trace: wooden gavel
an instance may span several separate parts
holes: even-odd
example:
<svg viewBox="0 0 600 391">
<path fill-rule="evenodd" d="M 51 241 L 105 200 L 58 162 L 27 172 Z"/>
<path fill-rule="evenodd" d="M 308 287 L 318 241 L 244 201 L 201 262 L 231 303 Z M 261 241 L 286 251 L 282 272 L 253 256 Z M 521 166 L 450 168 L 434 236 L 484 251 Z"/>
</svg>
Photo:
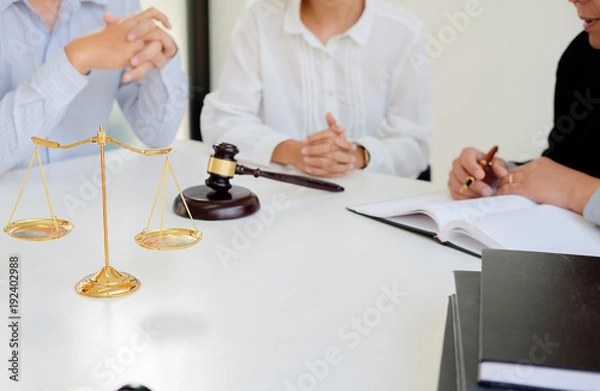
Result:
<svg viewBox="0 0 600 391">
<path fill-rule="evenodd" d="M 128 384 L 118 389 L 117 391 L 151 391 L 151 390 L 143 385 L 137 384 Z"/>
<path fill-rule="evenodd" d="M 269 172 L 258 169 L 251 169 L 237 163 L 235 157 L 239 150 L 235 145 L 220 142 L 213 145 L 214 153 L 209 159 L 207 170 L 209 177 L 205 181 L 205 185 L 190 187 L 181 192 L 183 197 L 177 196 L 174 202 L 173 209 L 176 214 L 184 217 L 188 217 L 188 209 L 192 218 L 206 220 L 218 220 L 240 218 L 253 214 L 260 209 L 260 202 L 257 196 L 247 188 L 240 186 L 231 186 L 230 179 L 236 175 L 252 175 L 256 177 L 262 177 L 279 181 L 331 192 L 343 192 L 344 188 L 336 184 L 316 179 L 293 175 Z"/>
<path fill-rule="evenodd" d="M 343 192 L 344 188 L 336 184 L 321 180 L 294 175 L 270 172 L 258 169 L 252 169 L 236 163 L 235 157 L 239 152 L 238 148 L 232 144 L 220 142 L 213 145 L 214 153 L 209 159 L 207 171 L 209 173 L 209 177 L 205 182 L 208 187 L 218 192 L 227 192 L 232 186 L 229 181 L 235 174 L 242 175 L 252 175 L 256 177 L 261 177 L 311 188 L 333 192 Z"/>
</svg>

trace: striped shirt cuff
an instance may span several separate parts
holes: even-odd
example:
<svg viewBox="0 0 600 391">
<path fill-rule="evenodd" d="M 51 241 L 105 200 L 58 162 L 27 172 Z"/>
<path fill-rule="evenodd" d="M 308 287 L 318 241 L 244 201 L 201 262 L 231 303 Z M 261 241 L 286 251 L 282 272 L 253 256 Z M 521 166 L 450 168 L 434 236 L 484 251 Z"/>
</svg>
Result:
<svg viewBox="0 0 600 391">
<path fill-rule="evenodd" d="M 168 98 L 165 110 L 163 121 L 168 122 L 179 122 L 188 101 L 189 92 L 188 81 L 186 75 L 182 70 L 181 59 L 180 55 L 178 53 L 176 56 L 169 60 L 165 67 L 160 72 L 160 78 L 167 92 Z"/>
<path fill-rule="evenodd" d="M 181 59 L 180 55 L 177 55 L 169 60 L 165 67 L 160 72 L 161 78 L 169 93 L 169 99 L 175 100 L 175 101 L 183 106 L 186 104 L 188 96 L 188 81 L 186 75 L 182 70 Z"/>
<path fill-rule="evenodd" d="M 598 188 L 593 194 L 588 202 L 584 208 L 583 215 L 585 219 L 594 223 L 600 226 L 600 188 Z"/>
<path fill-rule="evenodd" d="M 69 105 L 74 98 L 88 85 L 88 78 L 80 74 L 73 66 L 68 59 L 65 50 L 61 49 L 48 60 L 33 77 L 32 84 L 44 98 L 52 98 L 48 101 L 56 108 L 63 108 Z"/>
</svg>

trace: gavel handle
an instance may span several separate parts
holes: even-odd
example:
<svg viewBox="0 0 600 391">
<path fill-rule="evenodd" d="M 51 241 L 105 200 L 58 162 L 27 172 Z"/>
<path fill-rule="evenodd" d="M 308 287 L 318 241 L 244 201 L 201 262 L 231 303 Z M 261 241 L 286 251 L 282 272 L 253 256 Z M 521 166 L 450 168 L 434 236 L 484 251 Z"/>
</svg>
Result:
<svg viewBox="0 0 600 391">
<path fill-rule="evenodd" d="M 236 170 L 236 174 L 243 175 L 252 175 L 256 177 L 262 177 L 274 180 L 293 184 L 311 188 L 333 192 L 343 192 L 344 188 L 336 184 L 321 180 L 310 178 L 294 175 L 270 172 L 258 169 L 252 169 L 241 165 L 237 165 Z"/>
</svg>

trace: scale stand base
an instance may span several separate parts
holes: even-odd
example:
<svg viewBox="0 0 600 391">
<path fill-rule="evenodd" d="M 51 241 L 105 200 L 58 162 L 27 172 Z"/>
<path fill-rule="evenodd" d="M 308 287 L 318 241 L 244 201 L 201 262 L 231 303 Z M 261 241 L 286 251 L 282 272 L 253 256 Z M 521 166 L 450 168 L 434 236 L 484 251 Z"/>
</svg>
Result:
<svg viewBox="0 0 600 391">
<path fill-rule="evenodd" d="M 195 219 L 208 220 L 219 220 L 241 218 L 252 214 L 260 209 L 260 203 L 258 197 L 248 189 L 240 186 L 233 186 L 228 192 L 217 192 L 207 186 L 203 185 L 186 189 L 182 193 L 191 215 Z M 185 217 L 189 217 L 180 196 L 178 196 L 174 202 L 173 209 L 176 214 Z"/>
<path fill-rule="evenodd" d="M 116 271 L 114 268 L 110 267 L 103 267 L 99 272 L 90 275 L 82 279 L 75 287 L 77 293 L 89 298 L 111 298 L 123 296 L 133 293 L 139 288 L 141 284 L 139 280 L 133 276 L 127 273 Z"/>
</svg>

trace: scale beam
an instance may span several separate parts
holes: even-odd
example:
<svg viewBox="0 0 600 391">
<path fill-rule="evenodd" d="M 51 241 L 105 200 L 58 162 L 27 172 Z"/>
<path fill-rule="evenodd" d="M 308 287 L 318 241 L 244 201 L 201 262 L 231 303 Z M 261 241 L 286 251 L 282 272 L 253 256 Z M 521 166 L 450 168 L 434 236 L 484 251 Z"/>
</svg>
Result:
<svg viewBox="0 0 600 391">
<path fill-rule="evenodd" d="M 163 228 L 167 178 L 170 171 L 180 196 L 182 193 L 169 160 L 168 156 L 173 148 L 147 149 L 143 150 L 133 147 L 107 136 L 101 124 L 97 135 L 91 138 L 64 145 L 56 141 L 35 137 L 30 138 L 36 146 L 22 186 L 12 213 L 4 232 L 15 238 L 30 241 L 40 241 L 58 239 L 68 234 L 73 228 L 73 224 L 65 220 L 59 219 L 54 214 L 38 148 L 39 146 L 55 149 L 70 149 L 86 144 L 98 144 L 100 151 L 100 162 L 102 185 L 102 204 L 105 265 L 101 270 L 82 279 L 76 286 L 76 292 L 84 296 L 92 298 L 111 298 L 131 294 L 140 287 L 140 281 L 132 275 L 115 270 L 110 264 L 109 257 L 107 198 L 106 187 L 105 146 L 110 143 L 144 156 L 165 156 L 165 162 L 156 196 L 147 225 L 134 239 L 142 247 L 153 250 L 176 250 L 190 247 L 198 243 L 203 236 L 196 226 L 187 206 L 185 206 L 194 229 L 180 228 Z M 34 218 L 12 221 L 30 173 L 31 169 L 36 158 L 38 162 L 51 216 L 50 218 Z M 159 229 L 150 229 L 149 227 L 157 200 L 162 189 L 162 209 Z"/>
</svg>

